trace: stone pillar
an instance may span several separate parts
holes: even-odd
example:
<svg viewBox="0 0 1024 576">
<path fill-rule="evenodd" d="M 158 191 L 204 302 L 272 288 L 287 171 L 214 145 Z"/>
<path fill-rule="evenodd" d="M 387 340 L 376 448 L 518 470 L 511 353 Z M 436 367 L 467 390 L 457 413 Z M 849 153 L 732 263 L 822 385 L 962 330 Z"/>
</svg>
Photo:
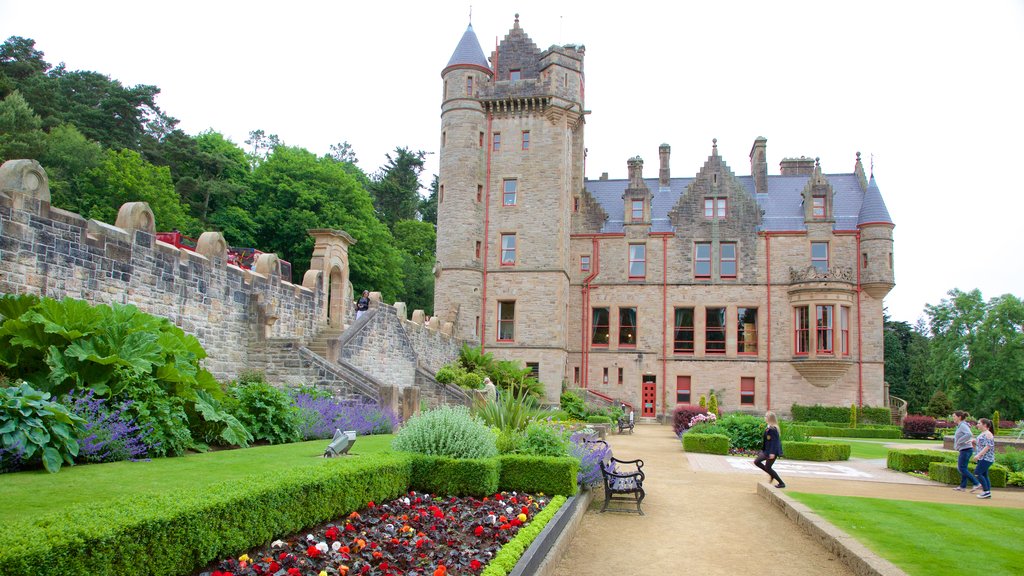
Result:
<svg viewBox="0 0 1024 576">
<path fill-rule="evenodd" d="M 379 391 L 381 408 L 388 410 L 397 415 L 403 415 L 401 404 L 400 389 L 394 386 L 381 386 Z"/>
<path fill-rule="evenodd" d="M 316 270 L 322 273 L 321 279 L 324 296 L 327 300 L 319 314 L 319 321 L 338 327 L 342 326 L 347 306 L 351 305 L 349 279 L 349 247 L 355 244 L 356 240 L 344 231 L 327 229 L 312 229 L 307 232 L 316 240 L 310 264 L 310 271 Z"/>
<path fill-rule="evenodd" d="M 411 418 L 420 413 L 420 401 L 419 388 L 413 386 L 402 389 L 402 416 L 403 422 L 407 422 Z"/>
</svg>

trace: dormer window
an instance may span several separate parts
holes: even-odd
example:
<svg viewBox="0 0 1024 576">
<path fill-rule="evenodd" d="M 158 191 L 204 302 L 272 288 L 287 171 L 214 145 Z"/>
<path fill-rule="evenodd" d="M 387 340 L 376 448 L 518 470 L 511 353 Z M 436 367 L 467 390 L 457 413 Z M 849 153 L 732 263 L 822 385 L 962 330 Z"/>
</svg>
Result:
<svg viewBox="0 0 1024 576">
<path fill-rule="evenodd" d="M 521 79 L 521 70 L 519 69 L 512 69 L 514 70 L 510 70 L 509 80 L 516 81 Z"/>
<path fill-rule="evenodd" d="M 822 195 L 815 195 L 812 199 L 812 216 L 815 218 L 826 218 L 826 198 Z"/>
<path fill-rule="evenodd" d="M 707 219 L 725 219 L 727 212 L 727 202 L 725 198 L 705 198 L 704 203 L 704 217 Z"/>
<path fill-rule="evenodd" d="M 631 200 L 631 222 L 642 222 L 644 219 L 644 200 Z"/>
</svg>

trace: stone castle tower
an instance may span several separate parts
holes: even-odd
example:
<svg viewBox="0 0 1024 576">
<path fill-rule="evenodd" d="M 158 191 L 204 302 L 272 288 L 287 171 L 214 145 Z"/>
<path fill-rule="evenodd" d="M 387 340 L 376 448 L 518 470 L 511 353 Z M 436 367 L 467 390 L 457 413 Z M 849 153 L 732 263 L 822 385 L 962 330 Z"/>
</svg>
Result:
<svg viewBox="0 0 1024 576">
<path fill-rule="evenodd" d="M 487 61 L 470 24 L 442 74 L 443 80 L 435 312 L 444 321 L 454 322 L 456 336 L 479 343 L 502 359 L 517 359 L 529 364 L 548 385 L 560 383 L 567 369 L 570 253 L 569 249 L 570 215 L 583 184 L 584 48 L 575 46 L 554 46 L 542 52 L 521 28 L 517 16 L 514 25 Z"/>
</svg>

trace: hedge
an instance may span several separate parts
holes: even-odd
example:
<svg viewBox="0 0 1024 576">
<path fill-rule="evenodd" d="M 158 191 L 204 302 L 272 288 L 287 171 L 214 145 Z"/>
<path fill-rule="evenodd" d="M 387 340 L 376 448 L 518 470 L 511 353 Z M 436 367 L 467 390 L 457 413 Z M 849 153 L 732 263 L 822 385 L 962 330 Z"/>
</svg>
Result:
<svg viewBox="0 0 1024 576">
<path fill-rule="evenodd" d="M 955 461 L 957 456 L 955 453 L 951 453 L 947 451 L 915 449 L 889 449 L 887 457 L 887 468 L 901 472 L 922 471 L 928 470 L 930 462 Z"/>
<path fill-rule="evenodd" d="M 819 405 L 809 406 L 792 405 L 791 414 L 793 421 L 798 422 L 816 421 L 832 423 L 849 423 L 851 418 L 851 410 L 849 406 L 823 406 Z M 858 423 L 891 424 L 891 411 L 887 408 L 874 408 L 867 406 L 857 408 Z"/>
<path fill-rule="evenodd" d="M 601 415 L 591 415 L 586 417 L 586 422 L 590 423 L 599 424 L 611 424 L 613 419 L 609 416 Z"/>
<path fill-rule="evenodd" d="M 721 434 L 703 434 L 694 432 L 684 434 L 682 441 L 684 450 L 688 452 L 717 454 L 724 455 L 729 454 L 729 437 Z"/>
<path fill-rule="evenodd" d="M 481 496 L 493 494 L 498 491 L 500 463 L 496 458 L 472 459 L 458 459 L 441 456 L 431 456 L 419 454 L 408 454 L 412 459 L 412 470 L 409 488 L 423 492 L 456 496 Z"/>
<path fill-rule="evenodd" d="M 928 466 L 928 475 L 930 479 L 948 484 L 959 484 L 961 481 L 961 476 L 955 462 L 946 462 L 931 462 Z M 993 464 L 988 472 L 992 487 L 1006 487 L 1009 470 L 1000 464 Z M 969 465 L 969 470 L 973 471 L 976 463 L 972 462 Z"/>
<path fill-rule="evenodd" d="M 513 570 L 521 557 L 557 512 L 566 502 L 565 496 L 560 495 L 552 498 L 548 505 L 532 519 L 530 523 L 522 527 L 508 543 L 504 544 L 495 556 L 481 572 L 481 576 L 505 576 Z"/>
<path fill-rule="evenodd" d="M 198 492 L 126 497 L 114 506 L 100 503 L 79 506 L 31 520 L 4 523 L 0 528 L 0 574 L 7 576 L 35 576 L 81 574 L 145 574 L 174 576 L 188 574 L 214 560 L 265 544 L 273 538 L 333 519 L 363 507 L 367 502 L 391 499 L 406 492 L 413 472 L 409 455 L 386 454 L 333 461 L 312 469 L 288 470 L 247 479 L 220 483 Z"/>
<path fill-rule="evenodd" d="M 900 428 L 892 426 L 886 427 L 854 428 L 847 428 L 828 426 L 813 426 L 794 424 L 793 428 L 800 430 L 807 436 L 830 437 L 867 438 L 881 438 L 896 439 L 902 437 L 902 432 Z"/>
<path fill-rule="evenodd" d="M 580 463 L 578 458 L 569 457 L 528 456 L 524 455 L 508 454 L 497 457 L 500 464 L 500 473 L 498 484 L 498 491 L 514 490 L 552 495 L 556 494 L 570 496 L 578 492 L 577 476 Z"/>
<path fill-rule="evenodd" d="M 784 445 L 784 451 L 783 455 L 786 459 L 795 460 L 820 461 L 831 461 L 848 460 L 851 452 L 851 448 L 850 444 L 832 443 L 806 442 L 786 442 Z"/>
</svg>

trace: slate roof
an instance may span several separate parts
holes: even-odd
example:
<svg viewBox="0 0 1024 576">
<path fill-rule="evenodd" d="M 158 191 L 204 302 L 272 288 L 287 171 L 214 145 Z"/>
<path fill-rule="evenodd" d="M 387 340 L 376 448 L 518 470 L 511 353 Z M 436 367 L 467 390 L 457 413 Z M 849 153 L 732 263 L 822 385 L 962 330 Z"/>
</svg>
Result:
<svg viewBox="0 0 1024 576">
<path fill-rule="evenodd" d="M 463 65 L 470 65 L 482 67 L 486 69 L 490 69 L 490 65 L 484 55 L 479 42 L 471 24 L 467 28 L 467 29 L 447 64 L 446 69 L 456 66 Z"/>
<path fill-rule="evenodd" d="M 736 176 L 737 180 L 753 196 L 764 213 L 759 231 L 805 231 L 802 193 L 810 177 L 768 175 L 768 193 L 755 194 L 753 176 Z M 833 215 L 835 219 L 834 231 L 855 231 L 860 223 L 892 222 L 873 177 L 866 191 L 862 191 L 856 174 L 825 174 L 833 189 Z M 651 232 L 674 232 L 668 216 L 695 178 L 671 178 L 667 188 L 660 188 L 658 178 L 644 179 L 645 184 L 653 192 Z M 628 184 L 628 179 L 615 180 L 586 180 L 585 186 L 609 216 L 601 230 L 602 233 L 623 232 L 624 214 L 623 194 Z"/>
</svg>

